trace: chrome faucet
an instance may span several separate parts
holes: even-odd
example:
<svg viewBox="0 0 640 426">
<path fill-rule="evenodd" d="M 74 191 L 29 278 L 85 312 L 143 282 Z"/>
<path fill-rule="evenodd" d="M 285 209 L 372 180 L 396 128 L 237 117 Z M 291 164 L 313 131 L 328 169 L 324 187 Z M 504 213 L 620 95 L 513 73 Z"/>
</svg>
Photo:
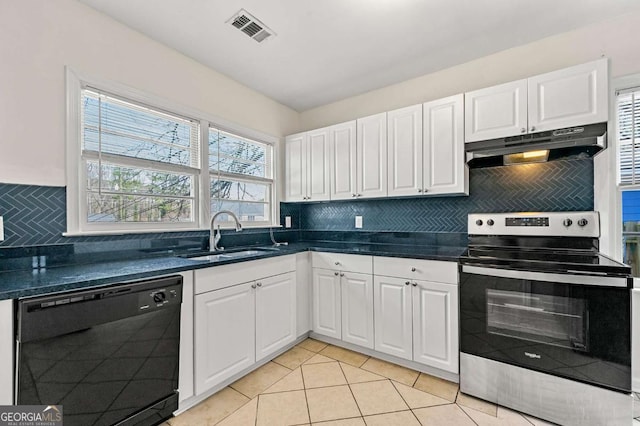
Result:
<svg viewBox="0 0 640 426">
<path fill-rule="evenodd" d="M 242 231 L 242 226 L 237 216 L 232 211 L 226 210 L 220 210 L 213 215 L 211 219 L 210 226 L 210 238 L 209 236 L 210 251 L 220 251 L 224 250 L 224 247 L 218 247 L 218 244 L 221 238 L 220 229 L 220 224 L 217 228 L 214 236 L 214 223 L 217 217 L 222 214 L 226 214 L 233 218 L 235 222 L 235 228 L 236 232 Z"/>
</svg>

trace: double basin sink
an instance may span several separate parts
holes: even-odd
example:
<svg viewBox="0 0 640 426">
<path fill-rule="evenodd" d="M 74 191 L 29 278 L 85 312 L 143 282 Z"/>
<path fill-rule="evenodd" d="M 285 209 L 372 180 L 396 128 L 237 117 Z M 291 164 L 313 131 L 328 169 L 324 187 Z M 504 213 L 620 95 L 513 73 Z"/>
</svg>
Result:
<svg viewBox="0 0 640 426">
<path fill-rule="evenodd" d="M 259 248 L 228 250 L 218 252 L 209 252 L 205 254 L 200 253 L 195 255 L 183 256 L 189 260 L 215 262 L 232 260 L 241 258 L 261 256 L 275 251 L 279 251 L 279 249 L 274 247 L 259 247 Z"/>
</svg>

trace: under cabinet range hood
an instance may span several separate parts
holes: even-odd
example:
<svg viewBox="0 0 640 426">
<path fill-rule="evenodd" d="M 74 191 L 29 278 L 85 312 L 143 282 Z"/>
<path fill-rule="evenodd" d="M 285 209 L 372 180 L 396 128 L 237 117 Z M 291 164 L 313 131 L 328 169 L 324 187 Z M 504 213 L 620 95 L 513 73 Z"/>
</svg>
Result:
<svg viewBox="0 0 640 426">
<path fill-rule="evenodd" d="M 540 162 L 569 157 L 590 157 L 596 154 L 606 147 L 607 123 L 602 123 L 588 125 L 556 130 L 482 141 L 465 143 L 466 160 L 470 167 L 482 167 L 532 162 Z"/>
</svg>

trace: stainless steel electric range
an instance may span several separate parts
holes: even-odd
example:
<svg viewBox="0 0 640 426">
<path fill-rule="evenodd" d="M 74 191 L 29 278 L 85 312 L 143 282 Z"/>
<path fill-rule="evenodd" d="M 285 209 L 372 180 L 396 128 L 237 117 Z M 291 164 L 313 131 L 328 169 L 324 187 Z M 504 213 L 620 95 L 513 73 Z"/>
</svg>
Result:
<svg viewBox="0 0 640 426">
<path fill-rule="evenodd" d="M 597 212 L 555 212 L 551 213 L 521 213 L 471 214 L 468 218 L 469 248 L 461 259 L 460 282 L 460 391 L 557 423 L 581 425 L 630 424 L 632 418 L 630 296 L 632 281 L 630 268 L 598 253 L 599 217 Z"/>
</svg>

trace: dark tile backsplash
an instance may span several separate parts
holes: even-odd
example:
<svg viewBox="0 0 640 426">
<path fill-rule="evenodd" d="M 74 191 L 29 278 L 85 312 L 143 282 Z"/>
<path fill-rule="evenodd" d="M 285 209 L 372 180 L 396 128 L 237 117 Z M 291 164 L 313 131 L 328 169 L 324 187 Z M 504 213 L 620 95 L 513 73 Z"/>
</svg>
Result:
<svg viewBox="0 0 640 426">
<path fill-rule="evenodd" d="M 283 226 L 285 216 L 292 216 L 292 228 L 274 231 L 276 240 L 294 242 L 299 239 L 308 240 L 352 241 L 387 244 L 447 245 L 465 245 L 466 222 L 467 214 L 473 212 L 593 210 L 593 159 L 577 159 L 535 164 L 477 169 L 470 170 L 470 197 L 429 197 L 307 203 L 281 203 L 280 219 Z M 207 231 L 180 232 L 105 236 L 63 237 L 62 233 L 66 231 L 66 188 L 8 184 L 0 184 L 0 216 L 4 216 L 5 241 L 0 242 L 0 258 L 17 257 L 19 253 L 37 249 L 33 246 L 54 245 L 64 252 L 71 250 L 77 255 L 102 252 L 106 255 L 126 250 L 151 253 L 169 250 L 199 249 L 209 236 Z M 229 247 L 247 245 L 270 244 L 269 232 L 263 229 L 247 229 L 242 232 L 224 231 L 221 245 Z M 354 215 L 364 216 L 363 230 L 355 230 Z"/>
<path fill-rule="evenodd" d="M 412 232 L 442 232 L 465 233 L 467 229 L 467 214 L 475 212 L 550 211 L 593 210 L 594 203 L 593 182 L 593 160 L 589 158 L 510 166 L 470 169 L 470 195 L 466 197 L 426 197 L 309 203 L 301 204 L 282 203 L 281 208 L 293 214 L 293 223 L 300 222 L 301 231 Z M 363 215 L 363 230 L 354 230 L 355 215 Z M 295 210 L 297 206 L 300 210 L 297 216 Z"/>
</svg>

